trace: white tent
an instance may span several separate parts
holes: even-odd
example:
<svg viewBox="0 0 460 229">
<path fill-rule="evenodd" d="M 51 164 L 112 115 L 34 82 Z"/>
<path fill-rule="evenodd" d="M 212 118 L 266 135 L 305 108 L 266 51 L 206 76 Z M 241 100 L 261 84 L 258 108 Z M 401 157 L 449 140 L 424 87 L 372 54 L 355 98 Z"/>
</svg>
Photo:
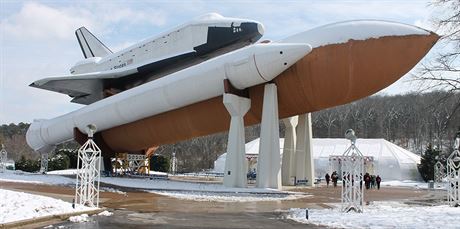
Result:
<svg viewBox="0 0 460 229">
<path fill-rule="evenodd" d="M 416 167 L 420 162 L 420 156 L 417 155 L 383 139 L 358 139 L 356 145 L 363 155 L 369 157 L 373 157 L 374 161 L 373 166 L 373 174 L 381 176 L 383 180 L 420 180 L 420 175 Z M 313 141 L 313 149 L 315 169 L 315 177 L 324 177 L 325 173 L 337 168 L 329 168 L 335 164 L 329 162 L 330 156 L 339 156 L 343 154 L 346 149 L 350 146 L 350 141 L 346 139 L 323 139 L 315 138 Z M 246 155 L 253 156 L 258 154 L 259 144 L 259 139 L 256 139 L 246 144 Z M 214 172 L 223 172 L 225 165 L 225 160 L 226 154 L 223 154 L 215 161 Z M 280 139 L 281 153 L 284 143 L 284 139 Z"/>
</svg>

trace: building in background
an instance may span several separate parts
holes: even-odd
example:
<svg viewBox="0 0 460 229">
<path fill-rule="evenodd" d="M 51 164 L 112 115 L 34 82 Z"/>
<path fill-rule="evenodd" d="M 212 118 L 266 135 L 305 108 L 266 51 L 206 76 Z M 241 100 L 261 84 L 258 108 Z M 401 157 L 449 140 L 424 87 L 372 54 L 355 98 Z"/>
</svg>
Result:
<svg viewBox="0 0 460 229">
<path fill-rule="evenodd" d="M 356 143 L 357 146 L 367 160 L 365 167 L 368 172 L 375 175 L 380 175 L 383 180 L 421 180 L 417 167 L 420 162 L 420 156 L 402 148 L 384 139 L 358 139 Z M 315 138 L 313 141 L 313 149 L 315 168 L 315 176 L 322 179 L 326 173 L 331 173 L 331 171 L 337 171 L 340 175 L 340 161 L 338 156 L 341 156 L 350 145 L 350 141 L 343 138 Z M 259 150 L 259 139 L 246 143 L 246 156 L 248 163 L 248 172 L 257 168 L 257 158 Z M 223 173 L 225 166 L 225 162 L 226 154 L 224 153 L 214 162 L 214 171 Z M 281 154 L 283 150 L 284 139 L 280 138 Z"/>
</svg>

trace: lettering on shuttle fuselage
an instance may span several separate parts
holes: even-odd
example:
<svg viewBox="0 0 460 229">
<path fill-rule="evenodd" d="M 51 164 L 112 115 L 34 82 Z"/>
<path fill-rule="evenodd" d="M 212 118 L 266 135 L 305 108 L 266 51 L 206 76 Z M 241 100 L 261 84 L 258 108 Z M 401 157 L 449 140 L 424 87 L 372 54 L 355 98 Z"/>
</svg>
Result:
<svg viewBox="0 0 460 229">
<path fill-rule="evenodd" d="M 130 59 L 128 60 L 124 63 L 114 66 L 113 69 L 116 69 L 124 67 L 133 63 L 133 59 Z"/>
</svg>

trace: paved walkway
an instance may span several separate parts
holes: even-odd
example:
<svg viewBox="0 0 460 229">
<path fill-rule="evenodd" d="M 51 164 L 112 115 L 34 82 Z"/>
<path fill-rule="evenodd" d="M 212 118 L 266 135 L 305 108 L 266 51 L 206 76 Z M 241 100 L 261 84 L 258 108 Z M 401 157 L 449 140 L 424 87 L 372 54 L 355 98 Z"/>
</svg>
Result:
<svg viewBox="0 0 460 229">
<path fill-rule="evenodd" d="M 101 186 L 114 188 L 126 192 L 126 195 L 110 192 L 101 192 L 101 205 L 114 212 L 114 216 L 106 217 L 92 217 L 92 222 L 82 223 L 76 223 L 66 222 L 54 225 L 69 228 L 178 228 L 310 228 L 320 228 L 313 225 L 300 224 L 290 220 L 283 219 L 283 212 L 291 208 L 327 208 L 329 203 L 340 203 L 340 188 L 325 187 L 313 188 L 296 188 L 290 191 L 300 191 L 310 195 L 304 198 L 294 200 L 251 202 L 217 202 L 182 200 L 146 192 L 130 188 L 118 187 L 111 185 L 104 184 Z M 74 196 L 74 186 L 54 186 L 39 184 L 1 182 L 0 188 L 21 191 L 58 198 L 71 202 Z M 395 200 L 424 199 L 430 192 L 426 190 L 406 188 L 391 188 L 385 187 L 380 190 L 365 190 L 365 201 Z"/>
</svg>

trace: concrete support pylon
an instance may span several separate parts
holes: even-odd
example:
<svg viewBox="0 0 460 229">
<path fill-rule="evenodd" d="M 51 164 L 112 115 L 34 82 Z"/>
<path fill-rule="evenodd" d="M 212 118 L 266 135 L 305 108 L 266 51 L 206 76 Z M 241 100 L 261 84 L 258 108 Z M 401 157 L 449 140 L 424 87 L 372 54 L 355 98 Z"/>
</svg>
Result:
<svg viewBox="0 0 460 229">
<path fill-rule="evenodd" d="M 247 98 L 241 97 L 231 94 L 225 93 L 223 97 L 223 102 L 231 117 L 230 127 L 228 137 L 227 154 L 225 163 L 225 167 L 223 184 L 227 187 L 246 187 L 247 181 L 247 177 L 245 153 L 245 141 L 244 122 L 243 118 L 249 109 L 250 108 L 251 100 Z"/>
<path fill-rule="evenodd" d="M 286 186 L 291 185 L 295 185 L 291 183 L 291 177 L 294 177 L 296 172 L 295 156 L 296 150 L 295 146 L 296 144 L 296 127 L 298 123 L 298 116 L 294 116 L 289 118 L 283 119 L 283 123 L 284 123 L 286 128 L 285 131 L 284 143 L 282 161 L 282 166 L 281 170 L 282 178 L 282 185 Z"/>
<path fill-rule="evenodd" d="M 262 112 L 261 131 L 259 153 L 257 169 L 257 188 L 266 188 L 281 189 L 281 161 L 279 141 L 279 122 L 278 109 L 277 86 L 274 84 L 266 84 L 264 88 L 263 108 Z"/>
<path fill-rule="evenodd" d="M 299 115 L 298 120 L 297 133 L 296 152 L 295 156 L 296 160 L 296 180 L 308 180 L 307 185 L 313 187 L 315 182 L 314 171 L 314 166 L 312 145 L 313 143 L 312 136 L 311 113 L 306 113 L 308 114 Z"/>
</svg>

